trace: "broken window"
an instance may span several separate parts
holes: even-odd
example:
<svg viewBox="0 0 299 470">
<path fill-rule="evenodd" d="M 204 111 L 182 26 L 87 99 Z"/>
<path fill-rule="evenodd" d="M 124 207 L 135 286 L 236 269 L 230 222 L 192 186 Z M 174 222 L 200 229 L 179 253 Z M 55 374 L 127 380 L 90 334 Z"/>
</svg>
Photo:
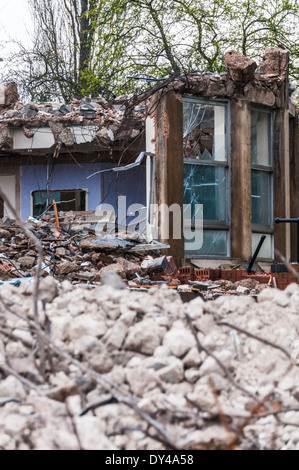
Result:
<svg viewBox="0 0 299 470">
<path fill-rule="evenodd" d="M 203 216 L 205 221 L 221 221 L 225 224 L 226 216 L 226 200 L 225 196 L 226 192 L 226 170 L 224 167 L 195 165 L 185 164 L 184 171 L 184 203 L 191 206 L 192 219 L 194 219 L 196 204 L 203 204 Z"/>
<path fill-rule="evenodd" d="M 53 199 L 56 202 L 58 211 L 83 211 L 87 210 L 86 204 L 87 200 L 87 190 L 57 190 L 48 192 L 45 190 L 43 191 L 35 191 L 32 193 L 33 205 L 33 216 L 38 217 L 48 211 L 49 212 L 53 211 Z"/>
<path fill-rule="evenodd" d="M 199 160 L 211 160 L 223 162 L 227 160 L 226 118 L 226 106 L 221 106 L 193 101 L 189 99 L 184 99 L 184 158 Z"/>
<path fill-rule="evenodd" d="M 192 220 L 185 221 L 190 228 L 196 216 L 196 205 L 203 205 L 203 244 L 201 250 L 193 251 L 189 246 L 187 240 L 193 238 L 191 233 L 186 232 L 186 254 L 194 256 L 219 256 L 224 257 L 229 256 L 229 245 L 228 182 L 228 149 L 227 126 L 227 104 L 223 102 L 209 102 L 188 97 L 184 99 L 183 107 L 184 117 L 184 203 L 190 209 L 186 212 Z"/>
<path fill-rule="evenodd" d="M 268 259 L 273 259 L 272 247 L 273 243 L 271 242 L 273 231 L 273 174 L 272 151 L 272 117 L 271 112 L 265 110 L 253 108 L 251 114 L 251 163 L 252 167 L 251 176 L 251 186 L 252 216 L 253 244 L 252 248 L 254 253 L 262 234 L 267 234 L 267 242 L 264 243 L 263 249 L 260 253 L 259 258 Z"/>
</svg>

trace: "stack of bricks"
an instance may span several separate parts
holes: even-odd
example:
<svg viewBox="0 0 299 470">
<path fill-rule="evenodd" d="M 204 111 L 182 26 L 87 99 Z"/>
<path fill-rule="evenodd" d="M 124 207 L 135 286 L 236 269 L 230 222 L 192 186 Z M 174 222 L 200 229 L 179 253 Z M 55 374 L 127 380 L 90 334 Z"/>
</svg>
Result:
<svg viewBox="0 0 299 470">
<path fill-rule="evenodd" d="M 245 279 L 252 279 L 259 282 L 263 284 L 267 284 L 270 282 L 271 276 L 268 274 L 251 274 L 249 275 L 246 270 L 242 270 L 236 269 L 232 270 L 229 269 L 225 270 L 221 270 L 221 279 L 224 280 L 228 280 L 234 283 Z"/>
<path fill-rule="evenodd" d="M 271 279 L 275 277 L 277 288 L 283 290 L 290 284 L 296 282 L 299 284 L 299 274 L 298 275 L 298 279 L 293 273 L 287 272 L 281 272 L 284 270 L 277 268 L 273 268 L 274 264 L 272 267 L 272 271 L 276 270 L 280 272 L 275 272 L 262 274 L 248 274 L 246 270 L 236 269 L 195 269 L 191 267 L 180 268 L 179 273 L 179 278 L 181 282 L 187 284 L 189 280 L 205 281 L 209 280 L 213 281 L 218 280 L 227 280 L 233 283 L 247 279 L 251 279 L 259 282 L 263 284 L 269 284 L 273 285 L 273 280 Z M 299 273 L 299 269 L 299 265 L 295 264 L 291 266 Z"/>
<path fill-rule="evenodd" d="M 291 264 L 292 268 L 298 273 L 298 276 L 295 275 L 295 273 L 289 272 L 285 266 L 283 265 L 272 265 L 271 269 L 272 273 L 272 277 L 275 278 L 276 282 L 277 288 L 284 290 L 288 285 L 292 283 L 296 283 L 299 284 L 299 264 Z"/>
<path fill-rule="evenodd" d="M 211 280 L 213 281 L 217 279 L 219 279 L 219 277 L 217 277 L 214 269 L 195 269 L 194 271 L 196 280 L 199 281 Z"/>
</svg>

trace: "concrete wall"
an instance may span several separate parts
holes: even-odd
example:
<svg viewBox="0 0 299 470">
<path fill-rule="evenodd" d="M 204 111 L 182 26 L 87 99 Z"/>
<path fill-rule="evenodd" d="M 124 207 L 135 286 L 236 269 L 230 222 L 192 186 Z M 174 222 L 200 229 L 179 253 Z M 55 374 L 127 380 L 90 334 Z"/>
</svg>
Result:
<svg viewBox="0 0 299 470">
<path fill-rule="evenodd" d="M 137 203 L 141 204 L 145 204 L 146 200 L 146 170 L 144 166 L 134 168 L 128 171 L 117 173 L 105 173 L 95 176 L 88 180 L 86 178 L 97 171 L 108 168 L 113 168 L 116 164 L 100 163 L 94 164 L 90 163 L 72 164 L 55 164 L 53 180 L 51 186 L 51 190 L 77 189 L 88 189 L 88 205 L 87 210 L 95 210 L 99 204 L 104 202 L 112 205 L 117 210 L 117 201 L 118 195 L 127 196 L 127 206 Z M 47 164 L 43 165 L 30 165 L 22 167 L 21 178 L 21 211 L 22 219 L 25 220 L 31 215 L 31 192 L 38 190 L 46 190 L 47 186 Z"/>
</svg>

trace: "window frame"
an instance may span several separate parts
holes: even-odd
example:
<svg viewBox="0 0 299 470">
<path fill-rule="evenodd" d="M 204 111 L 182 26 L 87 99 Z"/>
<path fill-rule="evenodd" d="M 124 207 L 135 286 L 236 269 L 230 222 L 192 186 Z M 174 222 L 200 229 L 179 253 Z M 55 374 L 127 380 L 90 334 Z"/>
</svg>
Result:
<svg viewBox="0 0 299 470">
<path fill-rule="evenodd" d="M 80 211 L 73 211 L 76 212 L 86 212 L 88 209 L 88 198 L 89 192 L 88 188 L 82 188 L 78 189 L 53 189 L 49 192 L 53 193 L 56 192 L 62 192 L 60 193 L 67 192 L 84 192 L 85 194 L 85 209 L 84 209 Z M 37 189 L 36 190 L 32 190 L 30 194 L 30 208 L 31 216 L 34 217 L 34 194 L 37 193 L 47 193 L 47 190 Z M 55 212 L 50 210 L 49 212 Z"/>
<path fill-rule="evenodd" d="M 253 111 L 256 111 L 268 114 L 270 117 L 270 130 L 269 134 L 270 144 L 269 148 L 270 150 L 270 159 L 271 165 L 268 166 L 256 164 L 252 162 L 252 152 L 251 155 L 251 178 L 253 169 L 254 170 L 267 173 L 270 175 L 270 194 L 269 201 L 270 199 L 271 222 L 270 224 L 257 224 L 252 222 L 251 227 L 252 233 L 261 235 L 264 234 L 272 236 L 271 251 L 271 258 L 258 258 L 259 261 L 272 261 L 274 258 L 274 114 L 273 110 L 261 106 L 255 105 L 251 105 L 251 117 Z M 251 218 L 252 216 L 252 208 L 251 210 Z M 252 191 L 251 193 L 251 199 L 252 197 Z"/>
<path fill-rule="evenodd" d="M 226 232 L 227 246 L 227 255 L 207 254 L 200 255 L 196 254 L 192 254 L 185 251 L 185 259 L 222 259 L 226 260 L 231 258 L 231 131 L 231 119 L 230 115 L 231 111 L 230 100 L 224 99 L 208 99 L 186 94 L 182 96 L 183 102 L 188 102 L 214 106 L 220 106 L 224 107 L 226 111 L 225 114 L 226 152 L 226 161 L 204 160 L 184 158 L 184 151 L 183 154 L 183 164 L 192 165 L 220 167 L 225 168 L 226 178 L 226 188 L 225 192 L 226 196 L 226 218 L 225 222 L 221 221 L 205 220 L 203 222 L 203 230 L 222 231 Z M 195 222 L 189 220 L 188 227 L 194 228 Z"/>
</svg>

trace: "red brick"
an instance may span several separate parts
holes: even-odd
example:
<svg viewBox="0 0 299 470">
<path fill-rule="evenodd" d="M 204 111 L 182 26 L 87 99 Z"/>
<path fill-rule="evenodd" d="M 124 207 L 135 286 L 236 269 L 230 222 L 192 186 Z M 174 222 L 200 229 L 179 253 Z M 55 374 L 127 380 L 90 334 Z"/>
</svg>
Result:
<svg viewBox="0 0 299 470">
<path fill-rule="evenodd" d="M 188 283 L 189 280 L 193 281 L 195 280 L 194 269 L 193 267 L 184 267 L 179 269 L 179 279 L 183 284 Z"/>
<path fill-rule="evenodd" d="M 221 278 L 221 269 L 215 269 L 215 280 L 217 280 Z"/>
</svg>

